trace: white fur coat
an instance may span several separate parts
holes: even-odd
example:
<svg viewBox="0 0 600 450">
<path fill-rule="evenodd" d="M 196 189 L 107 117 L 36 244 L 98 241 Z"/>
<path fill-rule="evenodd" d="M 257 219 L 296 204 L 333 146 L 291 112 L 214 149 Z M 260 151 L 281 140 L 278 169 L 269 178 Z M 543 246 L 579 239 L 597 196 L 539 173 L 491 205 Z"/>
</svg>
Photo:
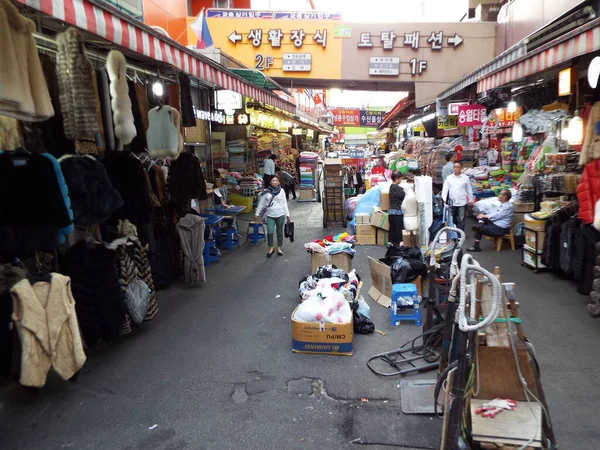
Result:
<svg viewBox="0 0 600 450">
<path fill-rule="evenodd" d="M 107 60 L 107 68 L 110 80 L 110 85 L 111 103 L 113 114 L 113 119 L 115 130 L 115 135 L 119 141 L 117 149 L 122 150 L 124 145 L 130 144 L 137 134 L 132 110 L 132 104 L 129 95 L 129 89 L 126 77 L 126 61 L 124 56 L 120 51 L 112 50 L 109 54 Z"/>
<path fill-rule="evenodd" d="M 33 21 L 20 15 L 17 9 L 10 0 L 0 0 L 0 114 L 29 122 L 46 120 L 54 115 L 54 111 L 35 42 L 32 34 L 35 29 L 35 25 Z"/>
</svg>

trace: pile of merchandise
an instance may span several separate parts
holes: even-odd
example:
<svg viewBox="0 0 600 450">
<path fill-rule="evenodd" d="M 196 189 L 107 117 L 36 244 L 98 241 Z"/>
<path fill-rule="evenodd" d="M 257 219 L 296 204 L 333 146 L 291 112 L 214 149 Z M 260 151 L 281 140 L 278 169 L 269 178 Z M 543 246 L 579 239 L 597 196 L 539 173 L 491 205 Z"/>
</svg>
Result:
<svg viewBox="0 0 600 450">
<path fill-rule="evenodd" d="M 347 273 L 334 265 L 319 267 L 315 273 L 303 277 L 300 281 L 298 290 L 301 302 L 291 318 L 297 322 L 312 322 L 346 324 L 353 323 L 354 332 L 361 334 L 373 333 L 375 328 L 370 319 L 370 309 L 363 297 L 359 295 L 360 278 L 355 269 Z"/>
<path fill-rule="evenodd" d="M 333 236 L 334 235 L 327 236 L 320 240 L 315 240 L 309 243 L 303 244 L 309 253 L 325 253 L 331 255 L 341 253 L 346 253 L 354 257 L 355 251 L 353 247 L 356 242 L 355 236 L 350 235 L 346 232 Z"/>
</svg>

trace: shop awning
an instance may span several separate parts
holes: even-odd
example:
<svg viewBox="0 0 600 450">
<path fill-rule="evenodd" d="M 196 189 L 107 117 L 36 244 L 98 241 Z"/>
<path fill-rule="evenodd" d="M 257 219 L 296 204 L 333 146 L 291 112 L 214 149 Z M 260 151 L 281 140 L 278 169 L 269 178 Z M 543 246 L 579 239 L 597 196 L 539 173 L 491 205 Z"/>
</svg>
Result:
<svg viewBox="0 0 600 450">
<path fill-rule="evenodd" d="M 287 93 L 286 89 L 281 86 L 265 75 L 261 72 L 255 69 L 235 68 L 230 68 L 231 71 L 242 78 L 263 89 L 271 91 L 274 90 L 281 90 Z"/>
<path fill-rule="evenodd" d="M 381 123 L 378 128 L 382 129 L 388 126 L 395 119 L 405 111 L 409 107 L 414 104 L 415 100 L 413 95 L 399 101 L 383 118 Z"/>
<path fill-rule="evenodd" d="M 495 88 L 546 70 L 571 60 L 576 57 L 600 50 L 600 19 L 595 19 L 589 23 L 564 35 L 512 62 L 498 71 L 478 81 L 477 88 L 478 93 Z"/>
<path fill-rule="evenodd" d="M 295 114 L 296 106 L 265 90 L 256 86 L 206 57 L 182 46 L 176 42 L 104 2 L 96 0 L 16 0 L 17 2 L 44 13 L 55 18 L 99 36 L 115 44 L 155 60 L 172 65 L 192 76 L 209 82 L 220 88 L 231 90 L 287 112 Z"/>
<path fill-rule="evenodd" d="M 504 85 L 543 71 L 582 55 L 600 50 L 600 18 L 593 20 L 582 26 L 553 40 L 546 44 L 529 52 L 527 50 L 527 40 L 525 39 L 468 75 L 448 89 L 438 95 L 437 100 L 443 100 L 477 82 L 477 93 Z"/>
</svg>

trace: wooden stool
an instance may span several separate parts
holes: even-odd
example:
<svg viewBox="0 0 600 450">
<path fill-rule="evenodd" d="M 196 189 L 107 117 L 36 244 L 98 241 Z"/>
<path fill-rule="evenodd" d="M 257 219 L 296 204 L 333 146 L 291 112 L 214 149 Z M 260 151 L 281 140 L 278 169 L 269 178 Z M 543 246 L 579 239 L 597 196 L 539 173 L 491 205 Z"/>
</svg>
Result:
<svg viewBox="0 0 600 450">
<path fill-rule="evenodd" d="M 494 245 L 497 251 L 501 251 L 503 241 L 507 240 L 510 244 L 512 250 L 516 249 L 515 243 L 514 232 L 514 228 L 511 226 L 509 233 L 505 234 L 505 235 L 500 237 L 484 236 L 486 239 L 494 241 Z"/>
</svg>

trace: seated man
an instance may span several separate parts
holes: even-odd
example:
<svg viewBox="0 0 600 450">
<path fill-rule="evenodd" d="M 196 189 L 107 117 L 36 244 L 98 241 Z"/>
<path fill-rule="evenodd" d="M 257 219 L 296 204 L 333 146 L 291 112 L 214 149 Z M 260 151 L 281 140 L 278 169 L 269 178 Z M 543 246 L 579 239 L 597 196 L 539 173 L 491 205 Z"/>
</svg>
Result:
<svg viewBox="0 0 600 450">
<path fill-rule="evenodd" d="M 511 192 L 505 189 L 501 191 L 498 197 L 500 204 L 493 212 L 487 215 L 481 214 L 477 216 L 479 223 L 471 228 L 476 232 L 475 237 L 475 245 L 466 250 L 470 252 L 477 252 L 481 251 L 480 246 L 480 242 L 483 235 L 494 237 L 499 237 L 503 236 L 509 232 L 512 225 L 513 217 L 513 209 L 510 202 L 511 196 Z"/>
</svg>

